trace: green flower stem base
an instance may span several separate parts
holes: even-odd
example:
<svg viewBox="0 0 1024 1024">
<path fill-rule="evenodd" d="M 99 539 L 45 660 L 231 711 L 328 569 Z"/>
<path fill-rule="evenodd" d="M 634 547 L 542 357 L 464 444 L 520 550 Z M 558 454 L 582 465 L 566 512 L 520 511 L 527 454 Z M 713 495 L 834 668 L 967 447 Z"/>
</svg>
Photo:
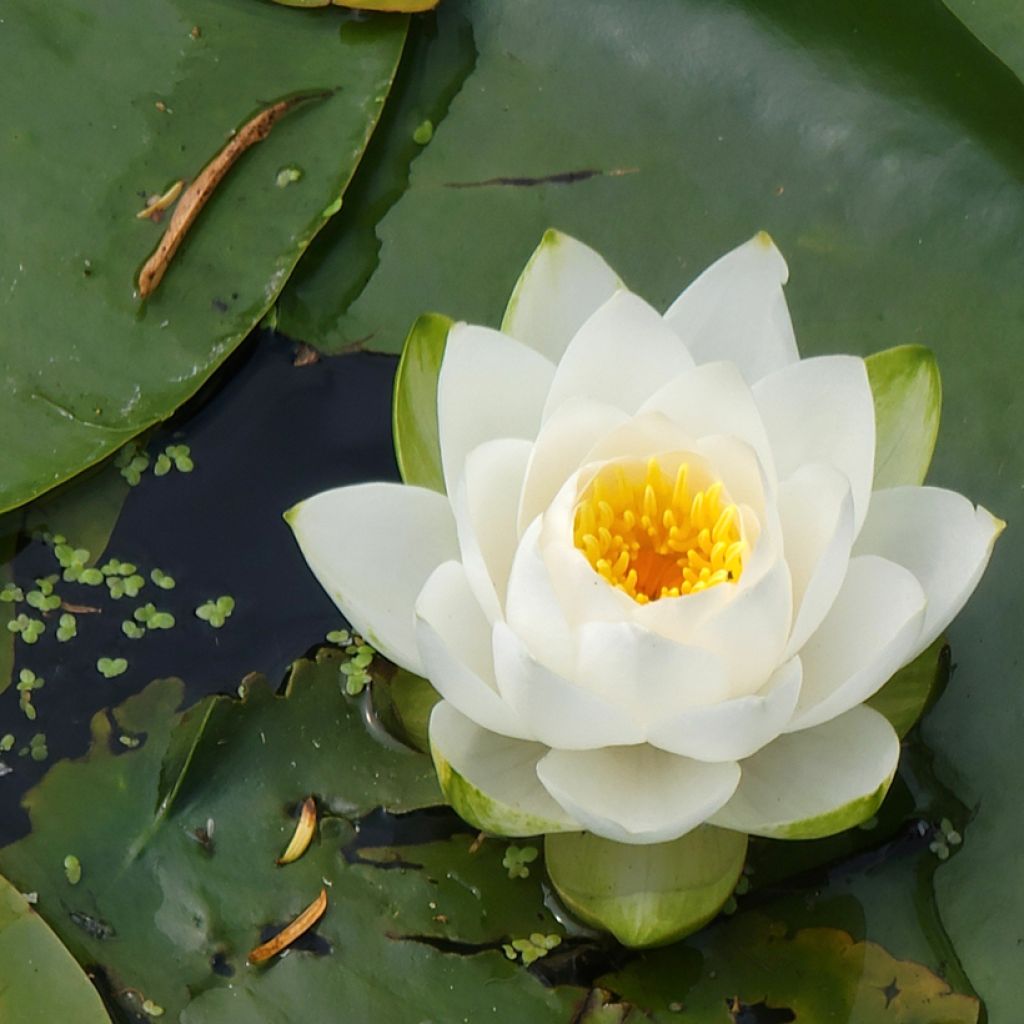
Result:
<svg viewBox="0 0 1024 1024">
<path fill-rule="evenodd" d="M 661 946 L 693 933 L 709 922 L 729 899 L 742 872 L 747 846 L 747 835 L 710 826 L 703 826 L 673 842 L 648 845 L 623 845 L 586 833 L 551 834 L 545 838 L 545 856 L 549 878 L 566 907 L 585 923 L 609 932 L 624 945 L 635 947 Z"/>
</svg>

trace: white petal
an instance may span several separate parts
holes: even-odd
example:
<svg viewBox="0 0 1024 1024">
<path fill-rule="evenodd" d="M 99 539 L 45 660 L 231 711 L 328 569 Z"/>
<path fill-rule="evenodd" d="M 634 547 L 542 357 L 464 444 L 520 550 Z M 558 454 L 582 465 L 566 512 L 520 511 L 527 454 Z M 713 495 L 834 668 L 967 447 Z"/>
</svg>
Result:
<svg viewBox="0 0 1024 1024">
<path fill-rule="evenodd" d="M 591 622 L 580 627 L 577 678 L 585 681 L 589 687 L 618 701 L 651 729 L 666 717 L 687 708 L 709 705 L 729 697 L 727 670 L 721 659 L 707 650 L 678 643 L 628 622 Z"/>
<path fill-rule="evenodd" d="M 664 414 L 652 412 L 636 415 L 598 440 L 583 459 L 581 465 L 596 464 L 616 458 L 641 458 L 646 460 L 649 456 L 691 450 L 694 440 Z"/>
<path fill-rule="evenodd" d="M 521 534 L 533 519 L 544 512 L 560 489 L 582 464 L 588 452 L 600 439 L 627 422 L 627 415 L 615 407 L 583 399 L 566 401 L 543 425 L 534 445 L 522 491 L 518 516 L 518 529 Z"/>
<path fill-rule="evenodd" d="M 899 741 L 888 720 L 870 708 L 858 707 L 835 719 L 808 731 L 784 735 L 742 763 L 742 778 L 733 798 L 711 819 L 713 824 L 755 835 L 793 839 L 816 838 L 830 835 L 868 819 L 877 809 L 894 776 L 899 756 Z"/>
<path fill-rule="evenodd" d="M 832 719 L 872 696 L 915 652 L 924 616 L 925 595 L 915 576 L 901 566 L 873 554 L 852 558 L 840 591 L 820 627 L 801 650 L 804 676 L 800 700 L 789 730 L 805 729 Z"/>
<path fill-rule="evenodd" d="M 621 708 L 603 698 L 586 686 L 575 683 L 552 672 L 532 657 L 518 636 L 506 624 L 498 622 L 494 625 L 493 642 L 496 678 L 503 698 L 519 715 L 536 738 L 549 746 L 576 750 L 642 742 L 644 735 L 643 726 Z"/>
<path fill-rule="evenodd" d="M 437 567 L 416 601 L 416 638 L 423 665 L 423 672 L 442 696 L 460 712 L 488 730 L 520 738 L 534 738 L 513 710 L 500 696 L 495 679 L 491 641 L 491 628 L 471 589 L 462 565 L 454 560 Z"/>
<path fill-rule="evenodd" d="M 473 590 L 489 619 L 493 622 L 502 615 L 508 579 L 518 540 L 516 517 L 525 474 L 532 447 L 528 441 L 505 438 L 487 442 L 470 452 L 465 462 L 465 470 L 456 487 L 453 505 L 463 564 Z"/>
<path fill-rule="evenodd" d="M 787 648 L 788 656 L 796 653 L 819 626 L 835 599 L 846 573 L 853 539 L 853 505 L 849 482 L 843 474 L 829 464 L 820 463 L 804 466 L 779 486 L 778 505 L 785 555 L 793 583 L 793 605 L 796 613 Z"/>
<path fill-rule="evenodd" d="M 774 478 L 774 463 L 766 432 L 751 389 L 734 363 L 712 361 L 676 376 L 652 395 L 640 408 L 640 412 L 659 412 L 668 416 L 688 434 L 696 439 L 719 434 L 737 438 L 745 442 L 755 451 L 769 478 Z"/>
<path fill-rule="evenodd" d="M 462 715 L 448 701 L 442 701 L 432 711 L 429 727 L 431 748 L 442 787 L 457 811 L 478 827 L 501 835 L 519 836 L 562 831 L 577 831 L 580 827 L 551 797 L 538 779 L 536 766 L 548 751 L 543 745 L 509 738 L 486 731 Z"/>
<path fill-rule="evenodd" d="M 615 273 L 597 252 L 571 237 L 549 228 L 528 262 L 515 286 L 502 322 L 502 331 L 532 347 L 555 363 L 559 361 L 571 339 L 589 316 L 623 285 Z"/>
<path fill-rule="evenodd" d="M 792 618 L 792 593 L 788 567 L 779 559 L 755 582 L 743 587 L 743 576 L 738 584 L 724 583 L 713 589 L 728 588 L 734 590 L 731 599 L 702 622 L 693 637 L 693 642 L 715 653 L 724 661 L 728 668 L 730 693 L 735 696 L 749 695 L 760 690 L 783 660 Z"/>
<path fill-rule="evenodd" d="M 449 333 L 438 381 L 438 426 L 443 470 L 448 493 L 453 494 L 469 452 L 484 442 L 498 438 L 535 439 L 539 427 L 541 414 L 554 373 L 554 365 L 532 349 L 508 336 L 486 328 L 459 323 L 453 326 Z"/>
<path fill-rule="evenodd" d="M 874 404 L 864 360 L 849 356 L 827 356 L 803 360 L 767 376 L 755 385 L 754 391 L 773 450 L 779 479 L 785 479 L 808 463 L 825 462 L 840 470 L 850 482 L 854 509 L 854 531 L 858 532 L 867 512 L 872 486 L 875 448 L 875 419 Z"/>
<path fill-rule="evenodd" d="M 541 520 L 537 518 L 522 537 L 514 558 L 506 594 L 506 620 L 513 630 L 521 637 L 532 654 L 554 672 L 564 675 L 570 674 L 574 665 L 575 647 L 571 629 L 560 604 L 540 548 Z"/>
<path fill-rule="evenodd" d="M 413 611 L 415 600 L 427 579 L 439 564 L 458 555 L 455 525 L 445 496 L 423 488 L 387 483 L 371 483 L 325 491 L 295 506 L 285 515 L 315 576 L 355 629 L 388 658 L 411 671 L 422 674 L 422 667 L 416 648 Z"/>
<path fill-rule="evenodd" d="M 759 519 L 764 518 L 766 506 L 774 500 L 775 488 L 773 477 L 769 477 L 764 466 L 753 447 L 738 438 L 724 435 L 708 435 L 694 442 L 693 448 L 711 468 L 711 477 L 722 481 L 730 500 L 735 503 L 748 505 L 754 510 Z"/>
<path fill-rule="evenodd" d="M 536 765 L 540 781 L 567 813 L 591 832 L 617 842 L 644 844 L 676 839 L 701 824 L 726 803 L 739 783 L 740 771 L 737 764 L 707 764 L 679 757 L 646 745 L 587 751 L 552 750 Z"/>
<path fill-rule="evenodd" d="M 693 366 L 693 360 L 683 344 L 652 307 L 629 291 L 621 290 L 614 295 L 587 320 L 573 338 L 559 363 L 544 410 L 545 421 L 564 401 L 581 397 L 613 405 L 631 414 L 669 378 Z"/>
<path fill-rule="evenodd" d="M 1006 524 L 981 507 L 975 508 L 969 500 L 954 492 L 937 488 L 908 486 L 879 491 L 874 494 L 866 522 L 855 546 L 855 553 L 878 554 L 908 568 L 921 583 L 928 601 L 921 635 L 910 656 L 916 656 L 938 637 L 963 606 L 977 585 L 988 563 L 994 543 Z"/>
<path fill-rule="evenodd" d="M 753 383 L 770 372 L 794 362 L 799 358 L 792 326 L 782 289 L 788 278 L 787 264 L 768 235 L 762 231 L 752 239 L 718 260 L 700 275 L 677 299 L 665 314 L 666 321 L 682 338 L 698 363 L 727 360 L 736 364 L 748 382 Z"/>
<path fill-rule="evenodd" d="M 781 734 L 796 707 L 801 685 L 801 667 L 799 658 L 793 658 L 777 670 L 763 690 L 756 694 L 687 710 L 672 716 L 664 715 L 650 734 L 649 740 L 652 744 L 670 752 L 703 761 L 715 762 L 741 760 L 750 756 Z"/>
</svg>

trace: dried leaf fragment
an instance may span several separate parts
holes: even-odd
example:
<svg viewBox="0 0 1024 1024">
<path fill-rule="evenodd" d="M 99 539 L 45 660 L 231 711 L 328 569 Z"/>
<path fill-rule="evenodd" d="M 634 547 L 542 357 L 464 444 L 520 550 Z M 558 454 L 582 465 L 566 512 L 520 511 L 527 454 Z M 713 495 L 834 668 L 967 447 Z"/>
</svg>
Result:
<svg viewBox="0 0 1024 1024">
<path fill-rule="evenodd" d="M 300 858 L 309 846 L 315 832 L 317 819 L 317 810 L 316 803 L 313 797 L 308 797 L 303 803 L 295 830 L 289 843 L 283 854 L 277 860 L 277 864 L 284 865 L 291 863 Z"/>
<path fill-rule="evenodd" d="M 243 125 L 205 167 L 181 195 L 170 221 L 157 247 L 140 270 L 137 283 L 138 294 L 143 299 L 148 298 L 157 288 L 182 241 L 208 200 L 229 170 L 243 153 L 253 145 L 267 137 L 275 123 L 288 112 L 304 102 L 328 97 L 332 91 L 318 91 L 293 96 L 277 102 L 265 108 Z"/>
<path fill-rule="evenodd" d="M 162 195 L 153 197 L 148 201 L 146 206 L 135 215 L 139 219 L 147 219 L 158 220 L 164 211 L 175 202 L 182 192 L 185 183 L 182 178 L 173 183 Z"/>
<path fill-rule="evenodd" d="M 312 927 L 324 913 L 327 907 L 327 890 L 323 887 L 318 897 L 288 925 L 272 938 L 251 951 L 246 960 L 251 964 L 262 963 L 278 954 Z"/>
</svg>

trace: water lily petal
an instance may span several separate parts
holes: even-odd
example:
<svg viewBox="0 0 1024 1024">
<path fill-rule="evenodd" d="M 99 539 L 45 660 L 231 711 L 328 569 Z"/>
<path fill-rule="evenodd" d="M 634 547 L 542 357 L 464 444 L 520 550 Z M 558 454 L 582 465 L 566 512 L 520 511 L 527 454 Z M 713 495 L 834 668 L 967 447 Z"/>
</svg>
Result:
<svg viewBox="0 0 1024 1024">
<path fill-rule="evenodd" d="M 793 604 L 796 612 L 786 654 L 795 654 L 819 626 L 836 597 L 846 574 L 853 537 L 853 503 L 849 482 L 843 474 L 826 462 L 803 466 L 779 486 L 778 505 L 785 555 L 793 583 Z"/>
<path fill-rule="evenodd" d="M 568 235 L 549 228 L 522 272 L 510 298 L 502 323 L 502 331 L 532 347 L 555 363 L 559 361 L 572 338 L 592 313 L 623 286 L 621 280 L 597 252 Z"/>
<path fill-rule="evenodd" d="M 623 411 L 613 406 L 580 398 L 569 400 L 562 404 L 543 425 L 533 447 L 520 500 L 518 515 L 518 529 L 521 534 L 533 519 L 545 510 L 565 483 L 583 463 L 587 454 L 600 439 L 627 422 L 628 418 Z"/>
<path fill-rule="evenodd" d="M 736 364 L 748 382 L 753 383 L 773 371 L 797 361 L 799 357 L 793 330 L 782 288 L 788 279 L 788 269 L 783 257 L 765 231 L 719 259 L 700 275 L 676 300 L 665 314 L 665 320 L 683 339 L 697 363 L 727 360 Z"/>
<path fill-rule="evenodd" d="M 733 798 L 711 819 L 711 824 L 756 835 L 788 839 L 808 839 L 828 836 L 867 820 L 879 807 L 894 776 L 899 756 L 899 741 L 892 727 L 881 714 L 863 705 L 813 729 L 782 736 L 742 763 L 742 778 Z"/>
<path fill-rule="evenodd" d="M 663 413 L 649 412 L 633 416 L 598 440 L 581 461 L 581 466 L 596 465 L 616 458 L 641 458 L 645 460 L 651 456 L 692 450 L 694 440 L 682 428 Z"/>
<path fill-rule="evenodd" d="M 549 751 L 544 745 L 509 738 L 489 732 L 461 714 L 446 700 L 433 709 L 429 725 L 431 751 L 441 786 L 447 800 L 461 817 L 481 830 L 507 836 L 526 836 L 544 833 L 580 830 L 580 826 L 551 797 L 538 779 L 536 765 Z"/>
<path fill-rule="evenodd" d="M 581 397 L 607 403 L 632 414 L 666 379 L 694 366 L 692 358 L 676 334 L 665 325 L 660 315 L 648 303 L 626 290 L 620 290 L 604 303 L 581 327 L 570 343 L 559 363 L 544 410 L 545 421 L 566 400 Z"/>
<path fill-rule="evenodd" d="M 875 492 L 863 530 L 855 545 L 855 553 L 878 554 L 909 569 L 921 583 L 928 601 L 921 634 L 910 655 L 915 656 L 935 640 L 960 610 L 976 587 L 989 561 L 994 543 L 1006 525 L 981 506 L 976 507 L 966 498 L 954 492 L 938 488 L 905 486 Z"/>
<path fill-rule="evenodd" d="M 763 687 L 783 658 L 792 622 L 792 589 L 788 567 L 782 559 L 776 559 L 758 580 L 744 587 L 742 577 L 739 584 L 723 583 L 714 589 L 728 588 L 734 591 L 730 600 L 707 616 L 693 637 L 694 642 L 718 655 L 728 667 L 730 693 L 734 696 L 752 695 Z"/>
<path fill-rule="evenodd" d="M 417 487 L 387 483 L 370 483 L 324 491 L 295 506 L 285 516 L 314 575 L 355 629 L 387 657 L 408 670 L 423 674 L 414 634 L 413 604 L 425 581 L 441 562 L 459 556 L 455 526 L 448 500 L 440 493 Z"/>
<path fill-rule="evenodd" d="M 489 619 L 493 622 L 501 616 L 510 571 L 518 540 L 516 515 L 525 474 L 532 447 L 529 441 L 504 438 L 483 443 L 469 453 L 452 501 L 463 564 L 472 588 Z"/>
<path fill-rule="evenodd" d="M 575 646 L 571 628 L 561 606 L 539 545 L 542 523 L 539 517 L 529 526 L 521 539 L 514 557 L 506 593 L 505 619 L 513 630 L 523 639 L 533 656 L 553 671 L 562 675 L 571 673 L 575 656 Z"/>
<path fill-rule="evenodd" d="M 708 435 L 694 442 L 693 448 L 711 468 L 711 478 L 722 480 L 729 498 L 733 503 L 749 505 L 760 519 L 764 517 L 766 507 L 774 500 L 775 490 L 774 476 L 769 476 L 755 449 L 748 443 L 736 437 L 724 435 Z"/>
<path fill-rule="evenodd" d="M 689 709 L 674 715 L 664 714 L 649 734 L 649 742 L 663 750 L 702 761 L 716 762 L 741 760 L 750 756 L 780 735 L 790 719 L 799 697 L 802 674 L 800 658 L 793 658 L 778 669 L 763 689 L 756 694 Z"/>
<path fill-rule="evenodd" d="M 537 764 L 537 773 L 543 785 L 565 811 L 593 833 L 618 842 L 640 844 L 661 842 L 678 838 L 704 822 L 728 801 L 740 780 L 740 768 L 736 763 L 709 764 L 674 755 L 647 745 L 580 751 L 552 750 Z"/>
<path fill-rule="evenodd" d="M 540 423 L 540 416 L 554 373 L 554 364 L 527 346 L 495 330 L 461 323 L 453 326 L 449 332 L 438 381 L 438 428 L 442 462 L 447 493 L 453 494 L 467 455 L 480 444 L 496 438 L 535 439 Z"/>
<path fill-rule="evenodd" d="M 640 412 L 659 412 L 665 414 L 695 439 L 718 434 L 740 438 L 754 450 L 770 478 L 774 479 L 774 463 L 769 442 L 759 410 L 750 387 L 735 364 L 730 362 L 709 362 L 678 375 L 660 388 L 640 406 Z"/>
<path fill-rule="evenodd" d="M 904 664 L 916 654 L 925 611 L 925 593 L 912 573 L 894 562 L 871 554 L 852 558 L 842 587 L 822 624 L 801 650 L 804 678 L 800 700 L 789 727 L 790 731 L 808 728 L 830 720 L 869 698 Z"/>
<path fill-rule="evenodd" d="M 535 738 L 517 714 L 501 697 L 495 680 L 491 642 L 491 627 L 474 595 L 463 566 L 458 561 L 449 561 L 438 567 L 430 577 L 416 601 L 416 637 L 424 674 L 443 697 L 459 711 L 490 731 L 520 738 Z"/>
<path fill-rule="evenodd" d="M 803 360 L 769 375 L 757 383 L 753 389 L 772 445 L 779 479 L 786 479 L 807 463 L 828 462 L 842 472 L 850 482 L 854 509 L 854 531 L 858 533 L 868 509 L 872 486 L 875 450 L 875 420 L 874 403 L 863 359 L 849 356 L 827 356 Z"/>
<path fill-rule="evenodd" d="M 493 644 L 496 679 L 502 697 L 518 714 L 535 737 L 547 745 L 572 750 L 638 743 L 644 739 L 644 727 L 616 704 L 604 699 L 591 689 L 573 682 L 552 672 L 533 658 L 519 637 L 503 622 L 494 625 Z"/>
<path fill-rule="evenodd" d="M 579 629 L 579 650 L 576 677 L 594 690 L 618 702 L 644 723 L 650 732 L 666 717 L 686 709 L 714 704 L 729 697 L 727 668 L 722 659 L 704 649 L 675 642 L 631 622 L 589 622 Z"/>
</svg>

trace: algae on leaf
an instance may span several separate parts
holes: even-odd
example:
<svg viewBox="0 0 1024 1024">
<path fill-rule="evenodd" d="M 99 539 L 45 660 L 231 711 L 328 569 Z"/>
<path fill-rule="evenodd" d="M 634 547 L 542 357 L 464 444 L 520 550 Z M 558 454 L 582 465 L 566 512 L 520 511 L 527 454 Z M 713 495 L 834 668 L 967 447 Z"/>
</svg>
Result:
<svg viewBox="0 0 1024 1024">
<path fill-rule="evenodd" d="M 4 10 L 7 127 L 0 142 L 0 190 L 17 199 L 6 220 L 0 264 L 0 355 L 7 383 L 6 401 L 0 407 L 0 510 L 19 506 L 96 462 L 189 399 L 270 307 L 302 251 L 338 206 L 381 111 L 402 51 L 408 20 L 402 15 L 353 16 L 336 8 L 310 16 L 247 0 L 157 0 L 144 6 L 70 0 L 59 9 L 27 0 L 13 0 Z M 163 232 L 156 219 L 135 217 L 146 196 L 163 194 L 172 181 L 194 178 L 233 132 L 269 100 L 308 90 L 334 90 L 329 98 L 296 111 L 241 159 L 212 197 L 185 240 L 158 292 L 143 304 L 134 293 L 136 275 Z M 283 190 L 275 181 L 284 164 L 301 166 L 302 180 Z"/>
</svg>

